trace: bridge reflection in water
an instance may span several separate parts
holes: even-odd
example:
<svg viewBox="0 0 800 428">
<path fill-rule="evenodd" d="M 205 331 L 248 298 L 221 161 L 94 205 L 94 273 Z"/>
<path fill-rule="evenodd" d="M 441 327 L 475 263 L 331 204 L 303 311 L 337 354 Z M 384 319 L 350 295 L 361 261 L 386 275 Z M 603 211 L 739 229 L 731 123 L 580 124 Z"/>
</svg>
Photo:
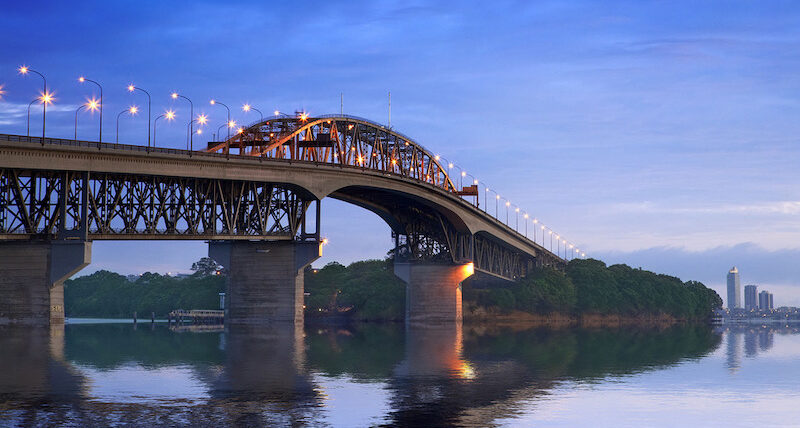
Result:
<svg viewBox="0 0 800 428">
<path fill-rule="evenodd" d="M 0 361 L 7 369 L 0 376 L 0 422 L 22 423 L 111 425 L 116 421 L 138 421 L 164 425 L 187 424 L 202 426 L 218 424 L 263 425 L 301 425 L 334 420 L 355 425 L 384 423 L 401 425 L 426 424 L 430 426 L 466 425 L 485 426 L 498 419 L 512 417 L 524 402 L 546 393 L 560 380 L 589 380 L 656 369 L 708 354 L 720 345 L 720 335 L 705 326 L 675 327 L 664 330 L 604 331 L 540 329 L 492 332 L 452 325 L 440 329 L 397 325 L 366 325 L 355 327 L 321 326 L 267 328 L 229 327 L 217 333 L 172 332 L 164 325 L 136 329 L 132 324 L 96 324 L 67 326 L 63 329 L 4 329 L 0 335 Z M 375 392 L 369 397 L 352 392 L 356 384 Z"/>
</svg>

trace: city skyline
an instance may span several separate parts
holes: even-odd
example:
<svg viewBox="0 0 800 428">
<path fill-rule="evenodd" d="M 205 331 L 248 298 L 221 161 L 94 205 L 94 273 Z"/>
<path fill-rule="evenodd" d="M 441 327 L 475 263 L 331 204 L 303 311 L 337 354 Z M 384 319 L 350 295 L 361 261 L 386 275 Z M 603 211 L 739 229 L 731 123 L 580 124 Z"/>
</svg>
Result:
<svg viewBox="0 0 800 428">
<path fill-rule="evenodd" d="M 686 3 L 640 9 L 630 2 L 613 2 L 614 7 L 568 6 L 545 2 L 534 7 L 501 2 L 491 8 L 458 4 L 396 6 L 361 4 L 359 20 L 331 6 L 315 4 L 321 13 L 310 17 L 293 4 L 264 9 L 259 3 L 235 3 L 224 8 L 200 1 L 179 17 L 155 2 L 127 12 L 123 21 L 112 7 L 99 3 L 78 6 L 53 4 L 39 12 L 37 6 L 16 3 L 3 8 L 9 20 L 0 49 L 1 123 L 6 132 L 25 133 L 25 108 L 41 87 L 34 79 L 17 76 L 16 69 L 24 63 L 47 75 L 57 101 L 48 111 L 48 134 L 72 138 L 75 107 L 98 93 L 76 79 L 82 75 L 102 83 L 105 90 L 104 140 L 113 140 L 114 116 L 133 104 L 143 107 L 147 100 L 131 96 L 125 87 L 133 83 L 152 92 L 154 116 L 172 108 L 182 122 L 188 117 L 187 106 L 168 97 L 174 90 L 194 99 L 195 112 L 210 114 L 214 133 L 225 118 L 207 102 L 214 97 L 231 106 L 238 124 L 255 121 L 258 114 L 240 110 L 245 102 L 263 111 L 305 109 L 315 114 L 340 112 L 340 94 L 344 93 L 344 112 L 388 122 L 387 92 L 392 91 L 392 126 L 464 167 L 594 256 L 610 264 L 623 263 L 706 283 L 725 297 L 725 284 L 718 272 L 736 264 L 790 304 L 800 306 L 797 259 L 800 230 L 795 218 L 800 209 L 797 133 L 798 59 L 790 53 L 800 40 L 793 25 L 800 13 L 795 4 L 755 11 L 745 2 L 724 5 L 727 13 L 719 15 L 720 4 L 694 5 Z M 383 257 L 391 246 L 388 227 L 372 213 L 334 201 L 324 201 L 323 233 L 331 240 L 320 263 Z M 97 243 L 94 263 L 81 274 L 104 268 L 126 273 L 184 270 L 207 251 L 201 243 Z M 121 121 L 120 140 L 132 142 L 146 137 L 146 122 L 140 116 Z M 182 127 L 159 122 L 159 143 L 178 148 L 186 141 Z M 97 116 L 79 116 L 79 138 L 97 135 Z M 26 30 L 35 24 L 33 10 L 52 25 L 27 35 Z M 312 28 L 332 29 L 323 41 L 302 37 Z M 682 20 L 688 7 L 704 26 Z M 40 114 L 32 115 L 32 135 L 39 130 Z M 210 27 L 222 28 L 225 38 L 207 34 Z M 270 50 L 252 50 L 264 40 L 270 40 Z M 520 39 L 532 41 L 524 46 L 507 41 Z M 348 64 L 375 64 L 368 70 Z M 500 123 L 502 133 L 486 126 Z M 334 57 L 322 53 L 337 47 Z"/>
</svg>

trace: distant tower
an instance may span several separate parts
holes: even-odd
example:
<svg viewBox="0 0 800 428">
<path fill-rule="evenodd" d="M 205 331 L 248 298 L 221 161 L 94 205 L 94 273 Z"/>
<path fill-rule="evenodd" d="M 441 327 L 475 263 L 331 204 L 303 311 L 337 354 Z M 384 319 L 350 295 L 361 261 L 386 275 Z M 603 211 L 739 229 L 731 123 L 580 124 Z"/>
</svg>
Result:
<svg viewBox="0 0 800 428">
<path fill-rule="evenodd" d="M 749 311 L 758 309 L 757 292 L 757 285 L 746 285 L 744 288 L 744 308 Z"/>
<path fill-rule="evenodd" d="M 738 268 L 734 266 L 729 272 L 727 276 L 727 303 L 729 309 L 741 308 L 741 288 Z"/>
</svg>

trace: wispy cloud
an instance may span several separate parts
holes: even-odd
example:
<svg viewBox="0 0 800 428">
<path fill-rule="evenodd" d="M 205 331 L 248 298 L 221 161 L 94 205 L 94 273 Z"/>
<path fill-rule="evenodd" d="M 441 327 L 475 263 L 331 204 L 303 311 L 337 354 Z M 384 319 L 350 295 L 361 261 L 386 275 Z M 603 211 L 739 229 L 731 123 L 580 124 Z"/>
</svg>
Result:
<svg viewBox="0 0 800 428">
<path fill-rule="evenodd" d="M 800 201 L 779 201 L 750 204 L 730 204 L 687 206 L 675 206 L 664 203 L 656 203 L 648 201 L 640 202 L 618 203 L 607 206 L 607 211 L 614 213 L 635 213 L 658 214 L 727 214 L 762 215 L 766 214 L 785 215 L 795 215 L 800 214 Z"/>
</svg>

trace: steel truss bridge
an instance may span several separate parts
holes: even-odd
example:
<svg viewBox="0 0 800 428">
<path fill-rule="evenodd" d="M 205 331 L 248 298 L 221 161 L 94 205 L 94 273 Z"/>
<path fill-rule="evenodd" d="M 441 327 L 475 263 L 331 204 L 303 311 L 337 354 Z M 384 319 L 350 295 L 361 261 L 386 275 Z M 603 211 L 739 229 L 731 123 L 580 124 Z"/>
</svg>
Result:
<svg viewBox="0 0 800 428">
<path fill-rule="evenodd" d="M 523 276 L 535 265 L 564 266 L 567 261 L 478 208 L 477 186 L 457 186 L 439 159 L 407 136 L 368 120 L 344 115 L 304 117 L 275 117 L 253 124 L 226 141 L 208 143 L 206 150 L 194 151 L 0 134 L 0 240 L 68 239 L 99 240 L 151 239 L 320 241 L 321 199 L 329 197 L 355 204 L 376 213 L 390 226 L 395 243 L 394 254 L 397 260 L 455 264 L 473 263 L 475 270 L 510 280 Z"/>
</svg>

